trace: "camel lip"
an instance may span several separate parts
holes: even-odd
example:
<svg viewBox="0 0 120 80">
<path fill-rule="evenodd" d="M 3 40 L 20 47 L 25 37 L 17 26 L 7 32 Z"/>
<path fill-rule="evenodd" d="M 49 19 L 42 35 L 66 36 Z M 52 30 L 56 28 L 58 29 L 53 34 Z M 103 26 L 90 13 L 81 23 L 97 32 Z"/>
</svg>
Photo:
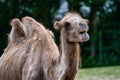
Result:
<svg viewBox="0 0 120 80">
<path fill-rule="evenodd" d="M 85 34 L 80 34 L 79 39 L 80 37 L 81 42 L 85 42 L 89 40 L 90 38 L 90 37 L 88 33 L 83 33 Z"/>
</svg>

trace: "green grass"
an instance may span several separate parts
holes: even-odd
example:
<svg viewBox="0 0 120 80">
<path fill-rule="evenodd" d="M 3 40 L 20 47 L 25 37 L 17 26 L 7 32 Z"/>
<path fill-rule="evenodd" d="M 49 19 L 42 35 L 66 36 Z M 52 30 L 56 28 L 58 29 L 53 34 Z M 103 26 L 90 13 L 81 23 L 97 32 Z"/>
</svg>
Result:
<svg viewBox="0 0 120 80">
<path fill-rule="evenodd" d="M 120 66 L 115 66 L 113 67 L 107 67 L 95 68 L 81 69 L 78 71 L 77 75 L 75 80 L 120 80 Z"/>
</svg>

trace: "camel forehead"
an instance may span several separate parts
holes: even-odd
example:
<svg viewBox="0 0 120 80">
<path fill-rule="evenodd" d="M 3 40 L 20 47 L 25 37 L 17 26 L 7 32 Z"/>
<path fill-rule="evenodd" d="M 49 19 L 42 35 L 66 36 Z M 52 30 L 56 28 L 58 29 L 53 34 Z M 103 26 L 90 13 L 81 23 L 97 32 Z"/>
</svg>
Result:
<svg viewBox="0 0 120 80">
<path fill-rule="evenodd" d="M 78 23 L 84 21 L 80 18 L 75 16 L 68 19 L 68 21 L 72 23 Z"/>
<path fill-rule="evenodd" d="M 81 16 L 74 14 L 76 15 L 68 15 L 64 17 L 62 21 L 67 21 L 71 23 L 81 23 L 79 22 L 83 23 L 84 21 L 84 20 Z"/>
</svg>

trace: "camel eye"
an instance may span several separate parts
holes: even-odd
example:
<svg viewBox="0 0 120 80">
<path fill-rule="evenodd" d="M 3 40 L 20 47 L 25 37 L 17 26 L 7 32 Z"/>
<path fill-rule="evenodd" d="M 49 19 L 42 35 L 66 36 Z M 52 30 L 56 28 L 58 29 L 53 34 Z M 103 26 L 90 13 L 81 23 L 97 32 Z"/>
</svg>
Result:
<svg viewBox="0 0 120 80">
<path fill-rule="evenodd" d="M 69 22 L 65 22 L 65 24 L 63 24 L 67 27 L 71 25 L 70 24 Z"/>
<path fill-rule="evenodd" d="M 79 23 L 79 26 L 83 26 L 84 24 L 83 23 Z"/>
</svg>

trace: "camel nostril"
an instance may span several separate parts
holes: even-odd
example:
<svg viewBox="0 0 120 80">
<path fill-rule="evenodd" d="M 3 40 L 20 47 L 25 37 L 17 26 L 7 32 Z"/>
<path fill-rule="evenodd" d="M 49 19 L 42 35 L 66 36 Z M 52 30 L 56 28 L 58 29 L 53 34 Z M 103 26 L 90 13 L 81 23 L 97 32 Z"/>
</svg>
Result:
<svg viewBox="0 0 120 80">
<path fill-rule="evenodd" d="M 80 28 L 83 29 L 89 29 L 88 25 L 87 24 L 79 23 Z"/>
</svg>

